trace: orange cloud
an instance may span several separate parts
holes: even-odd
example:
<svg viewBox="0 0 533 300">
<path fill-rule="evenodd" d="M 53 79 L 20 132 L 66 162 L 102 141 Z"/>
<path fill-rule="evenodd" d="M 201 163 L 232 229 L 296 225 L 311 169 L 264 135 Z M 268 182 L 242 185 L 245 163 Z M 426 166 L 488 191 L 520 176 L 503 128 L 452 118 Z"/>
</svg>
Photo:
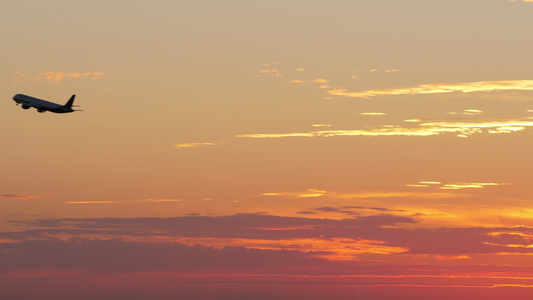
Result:
<svg viewBox="0 0 533 300">
<path fill-rule="evenodd" d="M 274 64 L 265 64 L 264 67 L 266 68 L 262 68 L 258 71 L 262 74 L 268 75 L 272 75 L 276 77 L 280 77 L 283 76 L 279 70 L 274 68 L 273 67 Z"/>
<path fill-rule="evenodd" d="M 218 144 L 214 143 L 205 142 L 203 143 L 191 143 L 179 144 L 175 144 L 174 148 L 194 148 L 208 146 L 213 146 Z"/>
<path fill-rule="evenodd" d="M 304 198 L 313 197 L 317 197 L 324 196 L 326 192 L 327 191 L 315 189 L 307 189 L 309 190 L 298 192 L 291 192 L 271 193 L 263 193 L 262 196 L 281 196 L 300 197 Z"/>
<path fill-rule="evenodd" d="M 386 115 L 386 113 L 376 112 L 363 112 L 365 113 L 360 113 L 360 115 L 369 116 L 379 116 Z"/>
</svg>

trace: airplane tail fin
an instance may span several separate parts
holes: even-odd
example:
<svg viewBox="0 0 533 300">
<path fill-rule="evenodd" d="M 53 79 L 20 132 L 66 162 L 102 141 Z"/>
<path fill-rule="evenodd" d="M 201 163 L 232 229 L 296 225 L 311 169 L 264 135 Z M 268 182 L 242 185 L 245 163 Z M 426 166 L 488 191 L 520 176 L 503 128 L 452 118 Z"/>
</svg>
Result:
<svg viewBox="0 0 533 300">
<path fill-rule="evenodd" d="M 70 108 L 68 109 L 72 108 L 75 97 L 75 95 L 72 95 L 70 99 L 68 101 L 64 106 L 66 108 Z"/>
</svg>

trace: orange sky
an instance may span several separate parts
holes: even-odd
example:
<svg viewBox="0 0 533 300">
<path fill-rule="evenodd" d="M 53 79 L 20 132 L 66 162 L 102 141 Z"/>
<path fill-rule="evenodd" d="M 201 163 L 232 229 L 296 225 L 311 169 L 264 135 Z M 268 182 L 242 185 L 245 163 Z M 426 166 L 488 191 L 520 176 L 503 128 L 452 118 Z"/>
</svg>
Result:
<svg viewBox="0 0 533 300">
<path fill-rule="evenodd" d="M 13 298 L 24 287 L 39 288 L 41 295 L 56 299 L 135 298 L 147 294 L 170 300 L 177 292 L 191 299 L 322 299 L 327 295 L 343 299 L 427 299 L 511 298 L 524 300 L 533 286 L 533 192 L 530 186 L 533 138 L 533 66 L 530 58 L 533 3 L 507 0 L 245 1 L 92 1 L 85 3 L 59 0 L 41 1 L 2 2 L 3 67 L 0 76 L 3 94 L 0 169 L 0 288 Z M 61 115 L 20 109 L 11 99 L 17 92 L 63 104 L 73 93 L 82 112 Z M 28 288 L 25 297 L 36 296 Z"/>
</svg>

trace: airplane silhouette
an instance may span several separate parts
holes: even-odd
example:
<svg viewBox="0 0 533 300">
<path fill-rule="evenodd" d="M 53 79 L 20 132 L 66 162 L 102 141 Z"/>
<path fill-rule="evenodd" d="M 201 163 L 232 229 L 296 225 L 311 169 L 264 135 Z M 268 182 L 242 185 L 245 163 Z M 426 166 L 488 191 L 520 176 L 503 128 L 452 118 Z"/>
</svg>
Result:
<svg viewBox="0 0 533 300">
<path fill-rule="evenodd" d="M 21 94 L 16 94 L 13 98 L 17 105 L 22 104 L 22 109 L 28 109 L 32 107 L 36 108 L 39 113 L 44 113 L 42 112 L 48 111 L 56 113 L 68 113 L 73 112 L 78 110 L 72 109 L 75 96 L 76 95 L 72 95 L 71 97 L 65 105 L 62 105 L 40 99 Z"/>
</svg>

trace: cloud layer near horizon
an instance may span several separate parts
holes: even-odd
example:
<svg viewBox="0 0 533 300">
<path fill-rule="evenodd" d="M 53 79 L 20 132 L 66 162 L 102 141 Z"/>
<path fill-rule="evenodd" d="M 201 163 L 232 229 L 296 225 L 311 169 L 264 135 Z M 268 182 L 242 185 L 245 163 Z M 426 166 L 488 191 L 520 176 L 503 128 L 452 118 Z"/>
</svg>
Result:
<svg viewBox="0 0 533 300">
<path fill-rule="evenodd" d="M 202 239 L 209 245 L 219 248 L 234 244 L 230 240 L 262 240 L 271 243 L 270 249 L 282 250 L 283 244 L 275 245 L 277 241 L 302 239 L 313 240 L 344 240 L 338 244 L 340 250 L 348 239 L 354 241 L 378 241 L 385 246 L 404 248 L 403 253 L 455 255 L 460 254 L 512 252 L 517 253 L 533 253 L 533 249 L 528 249 L 528 237 L 533 235 L 533 231 L 527 227 L 513 228 L 439 228 L 431 229 L 425 228 L 405 229 L 395 225 L 418 223 L 413 217 L 397 216 L 390 214 L 381 214 L 366 216 L 355 216 L 341 220 L 297 217 L 287 217 L 259 214 L 238 214 L 229 216 L 214 217 L 204 216 L 194 216 L 167 218 L 114 218 L 80 219 L 46 219 L 31 221 L 11 221 L 11 223 L 34 227 L 37 229 L 15 232 L 1 233 L 5 244 L 12 245 L 25 241 L 42 240 L 69 241 L 70 238 L 91 236 L 97 239 L 120 239 L 151 243 L 156 242 L 188 242 L 202 243 Z M 312 248 L 301 246 L 302 252 L 313 252 Z M 216 239 L 228 239 L 216 245 Z M 243 247 L 253 248 L 242 242 Z M 381 209 L 381 211 L 394 212 L 394 211 Z M 369 208 L 378 211 L 378 208 Z"/>
<path fill-rule="evenodd" d="M 197 216 L 166 218 L 135 218 L 45 219 L 10 222 L 35 229 L 0 233 L 0 279 L 15 284 L 29 279 L 42 280 L 91 282 L 98 278 L 106 278 L 110 283 L 117 279 L 124 283 L 165 281 L 181 284 L 196 282 L 221 282 L 244 286 L 264 283 L 267 278 L 275 287 L 290 284 L 348 286 L 441 286 L 445 283 L 457 287 L 466 285 L 480 287 L 494 287 L 509 284 L 527 285 L 533 283 L 529 275 L 533 270 L 533 265 L 512 263 L 513 259 L 503 254 L 526 255 L 533 253 L 530 243 L 533 236 L 533 229 L 524 227 L 502 228 L 423 228 L 407 229 L 396 226 L 403 224 L 416 224 L 415 218 L 383 214 L 337 220 L 296 217 L 287 217 L 259 214 L 239 214 L 219 217 Z M 379 213 L 405 213 L 398 211 L 370 208 Z M 330 211 L 336 208 L 321 207 L 309 210 Z M 491 265 L 482 265 L 487 258 L 492 261 Z M 454 264 L 441 264 L 453 260 Z"/>
</svg>

